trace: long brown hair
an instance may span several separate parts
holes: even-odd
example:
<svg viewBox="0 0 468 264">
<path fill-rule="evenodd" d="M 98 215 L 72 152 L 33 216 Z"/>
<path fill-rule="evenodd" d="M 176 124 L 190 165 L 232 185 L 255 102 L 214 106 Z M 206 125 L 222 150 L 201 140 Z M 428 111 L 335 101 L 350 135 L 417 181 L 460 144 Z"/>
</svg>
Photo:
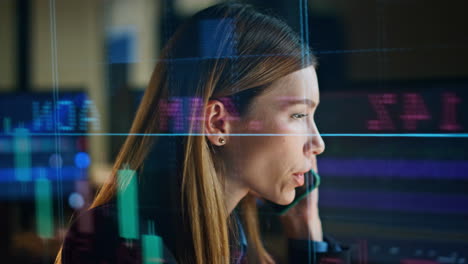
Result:
<svg viewBox="0 0 468 264">
<path fill-rule="evenodd" d="M 202 10 L 181 26 L 165 47 L 153 73 L 138 110 L 130 132 L 114 164 L 110 181 L 102 186 L 90 208 L 105 204 L 114 199 L 118 189 L 116 177 L 118 170 L 126 166 L 138 172 L 140 186 L 155 186 L 152 184 L 168 184 L 170 190 L 163 195 L 143 193 L 142 202 L 158 199 L 165 199 L 166 207 L 176 211 L 173 221 L 181 228 L 169 229 L 176 241 L 169 245 L 179 263 L 230 263 L 229 230 L 235 230 L 224 203 L 223 161 L 216 155 L 221 149 L 210 144 L 206 137 L 198 133 L 204 133 L 202 121 L 198 118 L 204 114 L 204 106 L 213 98 L 223 100 L 231 111 L 241 117 L 249 110 L 249 105 L 253 98 L 269 87 L 271 83 L 288 74 L 314 64 L 314 58 L 295 33 L 280 19 L 259 12 L 249 5 L 233 3 L 224 3 Z M 246 228 L 249 244 L 254 254 L 250 257 L 262 263 L 273 261 L 262 245 L 259 233 L 257 210 L 254 197 L 249 195 L 241 201 L 240 208 Z M 168 105 L 180 103 L 181 98 L 196 98 L 201 108 L 193 107 L 183 116 L 168 109 Z M 173 134 L 183 132 L 176 136 L 162 137 L 161 133 Z M 61 263 L 60 251 L 55 263 Z M 159 180 L 165 178 L 164 183 Z"/>
</svg>

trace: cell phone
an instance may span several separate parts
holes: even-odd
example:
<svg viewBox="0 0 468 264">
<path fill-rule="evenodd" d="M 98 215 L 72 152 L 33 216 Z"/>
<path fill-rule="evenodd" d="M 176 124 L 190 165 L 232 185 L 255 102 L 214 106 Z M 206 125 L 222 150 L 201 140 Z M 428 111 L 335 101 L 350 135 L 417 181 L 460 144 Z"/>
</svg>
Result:
<svg viewBox="0 0 468 264">
<path fill-rule="evenodd" d="M 280 205 L 267 200 L 266 203 L 270 205 L 277 214 L 282 215 L 286 213 L 289 209 L 293 207 L 297 204 L 316 188 L 320 185 L 320 177 L 318 173 L 313 170 L 311 170 L 304 174 L 304 185 L 300 186 L 296 188 L 296 194 L 294 200 L 290 204 L 286 205 Z"/>
</svg>

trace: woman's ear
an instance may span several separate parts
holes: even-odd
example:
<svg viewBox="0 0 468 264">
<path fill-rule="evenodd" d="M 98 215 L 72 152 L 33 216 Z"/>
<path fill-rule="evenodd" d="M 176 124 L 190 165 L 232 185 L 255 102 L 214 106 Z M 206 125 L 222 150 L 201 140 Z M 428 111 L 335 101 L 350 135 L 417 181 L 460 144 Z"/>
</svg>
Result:
<svg viewBox="0 0 468 264">
<path fill-rule="evenodd" d="M 204 130 L 207 135 L 208 140 L 214 145 L 221 146 L 227 143 L 230 133 L 232 133 L 232 125 L 233 120 L 234 120 L 223 102 L 219 100 L 214 99 L 208 101 L 205 112 L 204 126 Z"/>
</svg>

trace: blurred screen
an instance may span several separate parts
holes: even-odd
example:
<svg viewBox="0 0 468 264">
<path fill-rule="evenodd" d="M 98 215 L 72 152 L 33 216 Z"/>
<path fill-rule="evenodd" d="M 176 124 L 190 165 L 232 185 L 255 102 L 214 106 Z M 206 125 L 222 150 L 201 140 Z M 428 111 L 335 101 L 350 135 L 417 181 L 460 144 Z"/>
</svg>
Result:
<svg viewBox="0 0 468 264">
<path fill-rule="evenodd" d="M 320 104 L 315 115 L 316 124 L 325 142 L 325 152 L 316 158 L 321 179 L 319 205 L 323 231 L 353 250 L 353 263 L 399 264 L 468 264 L 468 63 L 467 1 L 460 0 L 447 2 L 425 1 L 314 1 L 250 0 L 245 2 L 268 10 L 282 19 L 310 46 L 319 63 L 317 70 L 320 93 Z M 199 10 L 224 1 L 206 0 L 71 1 L 5 0 L 0 2 L 0 20 L 2 47 L 0 53 L 0 211 L 0 263 L 52 263 L 62 243 L 71 218 L 89 207 L 98 189 L 108 181 L 116 158 L 127 136 L 162 49 L 181 23 Z M 260 225 L 266 249 L 285 263 L 287 253 L 286 239 L 280 222 L 265 202 L 258 200 Z M 199 102 L 197 97 L 177 97 L 163 109 L 166 116 L 173 118 L 165 124 L 176 132 L 186 131 L 179 121 L 188 119 L 188 110 Z M 205 21 L 206 28 L 196 41 L 202 44 L 211 40 L 212 21 Z M 203 55 L 212 56 L 213 46 L 201 45 Z M 136 204 L 123 204 L 132 216 Z M 134 175 L 134 171 L 121 168 L 123 177 Z M 230 56 L 235 56 L 235 49 L 224 50 Z M 137 221 L 129 216 L 123 225 Z M 134 192 L 120 194 L 133 198 Z"/>
</svg>

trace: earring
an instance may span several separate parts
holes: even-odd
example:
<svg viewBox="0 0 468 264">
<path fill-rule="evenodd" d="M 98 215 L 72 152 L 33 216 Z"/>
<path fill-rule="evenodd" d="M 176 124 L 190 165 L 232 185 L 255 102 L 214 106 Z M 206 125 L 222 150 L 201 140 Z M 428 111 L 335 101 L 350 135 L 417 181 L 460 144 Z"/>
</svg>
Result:
<svg viewBox="0 0 468 264">
<path fill-rule="evenodd" d="M 220 144 L 225 144 L 225 139 L 223 138 L 219 138 L 218 141 Z"/>
</svg>

